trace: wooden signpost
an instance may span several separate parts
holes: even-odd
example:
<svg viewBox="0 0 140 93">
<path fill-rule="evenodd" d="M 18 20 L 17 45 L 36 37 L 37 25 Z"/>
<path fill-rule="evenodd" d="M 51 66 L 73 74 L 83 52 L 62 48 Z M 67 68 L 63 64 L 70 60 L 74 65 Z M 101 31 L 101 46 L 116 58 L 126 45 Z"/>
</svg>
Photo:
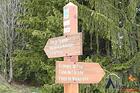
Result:
<svg viewBox="0 0 140 93">
<path fill-rule="evenodd" d="M 105 74 L 105 73 L 101 67 L 98 63 L 90 63 L 78 62 L 78 55 L 82 55 L 82 33 L 78 33 L 78 10 L 77 6 L 70 2 L 63 8 L 64 12 L 63 18 L 64 22 L 63 21 L 64 29 L 64 36 L 53 38 L 49 39 L 44 49 L 45 52 L 48 56 L 48 58 L 63 57 L 64 57 L 64 61 L 62 61 L 56 62 L 56 83 L 59 83 L 64 84 L 64 93 L 79 93 L 79 83 L 86 84 L 95 83 L 99 83 Z"/>
</svg>

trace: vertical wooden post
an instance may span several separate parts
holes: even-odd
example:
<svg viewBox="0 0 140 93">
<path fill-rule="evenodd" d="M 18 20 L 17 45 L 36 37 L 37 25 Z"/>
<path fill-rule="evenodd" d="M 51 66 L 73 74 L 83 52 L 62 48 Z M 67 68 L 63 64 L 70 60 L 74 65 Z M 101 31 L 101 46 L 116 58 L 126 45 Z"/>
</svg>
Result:
<svg viewBox="0 0 140 93">
<path fill-rule="evenodd" d="M 77 14 L 78 10 L 77 6 L 70 2 L 71 3 L 69 3 L 65 6 L 64 7 L 64 24 L 63 22 L 64 28 L 64 35 L 70 35 L 78 33 L 78 17 L 77 19 L 78 13 Z M 79 93 L 79 87 L 78 83 L 76 84 L 64 84 L 64 93 Z M 66 56 L 68 57 L 64 57 L 64 61 L 69 62 L 78 62 L 78 56 Z"/>
<path fill-rule="evenodd" d="M 79 88 L 78 84 L 64 84 L 64 93 L 79 93 Z"/>
<path fill-rule="evenodd" d="M 77 84 L 64 84 L 64 93 L 79 93 L 79 85 Z M 69 62 L 78 62 L 78 56 L 71 56 L 67 57 L 64 57 L 64 61 Z"/>
</svg>

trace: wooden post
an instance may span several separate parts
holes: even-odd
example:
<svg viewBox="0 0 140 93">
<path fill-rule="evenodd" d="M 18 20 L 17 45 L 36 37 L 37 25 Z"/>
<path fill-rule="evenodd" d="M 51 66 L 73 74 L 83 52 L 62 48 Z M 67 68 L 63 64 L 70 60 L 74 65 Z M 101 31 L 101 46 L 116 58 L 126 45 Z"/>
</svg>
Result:
<svg viewBox="0 0 140 93">
<path fill-rule="evenodd" d="M 79 88 L 78 84 L 64 84 L 64 93 L 79 93 Z"/>
<path fill-rule="evenodd" d="M 64 93 L 79 93 L 79 85 L 77 84 L 64 84 Z M 78 62 L 78 56 L 72 56 L 68 57 L 64 57 L 64 61 L 69 62 Z"/>
<path fill-rule="evenodd" d="M 64 7 L 63 11 L 64 9 L 64 24 L 63 22 L 64 28 L 64 35 L 70 35 L 78 33 L 78 17 L 77 19 L 78 14 L 78 10 L 77 6 L 70 2 L 71 3 L 69 3 L 65 6 Z M 64 84 L 64 93 L 79 93 L 79 87 L 78 83 L 76 84 Z M 64 61 L 71 62 L 78 62 L 78 56 L 67 56 L 69 57 L 64 57 Z"/>
</svg>

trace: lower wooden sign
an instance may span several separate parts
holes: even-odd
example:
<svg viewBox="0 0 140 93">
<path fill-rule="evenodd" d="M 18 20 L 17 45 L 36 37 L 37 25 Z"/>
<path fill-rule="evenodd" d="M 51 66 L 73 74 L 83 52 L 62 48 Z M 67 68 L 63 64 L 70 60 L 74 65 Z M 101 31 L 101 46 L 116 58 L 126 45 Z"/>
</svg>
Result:
<svg viewBox="0 0 140 93">
<path fill-rule="evenodd" d="M 56 83 L 81 83 L 85 84 L 88 83 L 86 84 L 93 83 L 99 83 L 105 74 L 104 70 L 101 67 L 98 63 L 92 63 L 76 62 L 77 63 L 72 62 L 68 62 L 58 61 L 60 62 L 56 62 Z"/>
</svg>

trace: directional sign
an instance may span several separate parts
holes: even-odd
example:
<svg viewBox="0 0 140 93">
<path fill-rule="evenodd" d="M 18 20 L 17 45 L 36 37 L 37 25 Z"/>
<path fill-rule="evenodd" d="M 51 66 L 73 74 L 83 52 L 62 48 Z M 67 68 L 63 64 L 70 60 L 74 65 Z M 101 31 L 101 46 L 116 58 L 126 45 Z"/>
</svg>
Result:
<svg viewBox="0 0 140 93">
<path fill-rule="evenodd" d="M 68 35 L 67 35 L 59 37 L 49 39 L 44 49 L 45 53 L 47 54 L 49 58 L 60 57 L 68 56 L 77 55 L 82 55 L 82 33 L 76 33 L 78 34 Z"/>
<path fill-rule="evenodd" d="M 60 62 L 56 62 L 56 83 L 81 83 L 85 84 L 90 83 L 99 83 L 105 74 L 104 70 L 101 67 L 98 63 L 92 63 L 76 62 L 77 63 L 71 62 L 64 62 L 58 61 Z"/>
</svg>

